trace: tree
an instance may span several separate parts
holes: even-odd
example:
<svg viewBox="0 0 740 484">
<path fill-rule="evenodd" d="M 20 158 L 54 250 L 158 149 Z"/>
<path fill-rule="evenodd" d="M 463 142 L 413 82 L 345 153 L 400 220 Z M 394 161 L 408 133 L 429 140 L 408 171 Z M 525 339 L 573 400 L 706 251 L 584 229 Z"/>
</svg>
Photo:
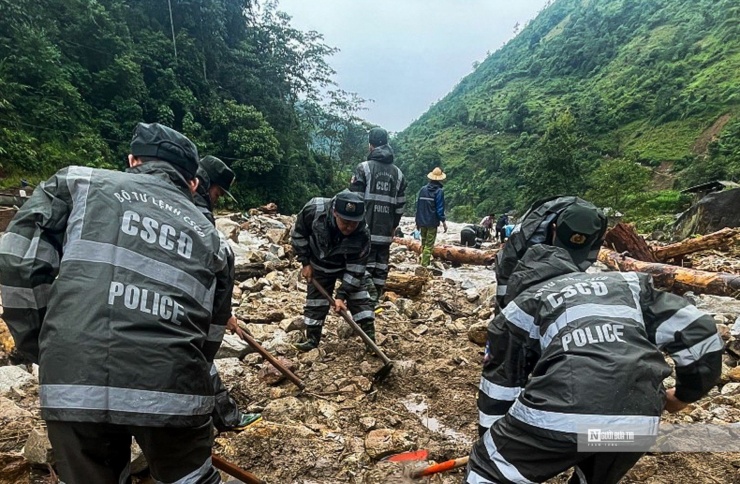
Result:
<svg viewBox="0 0 740 484">
<path fill-rule="evenodd" d="M 642 166 L 638 163 L 625 159 L 614 159 L 605 161 L 589 175 L 588 182 L 590 188 L 586 194 L 587 199 L 599 206 L 612 208 L 622 212 L 626 212 L 635 207 L 639 202 L 639 195 L 643 193 L 650 179 L 651 173 L 650 169 Z"/>
<path fill-rule="evenodd" d="M 550 122 L 544 135 L 537 144 L 531 157 L 525 161 L 521 175 L 523 184 L 522 189 L 522 199 L 526 205 L 540 198 L 557 195 L 577 195 L 582 193 L 585 187 L 584 174 L 584 164 L 581 159 L 583 142 L 581 134 L 578 132 L 575 119 L 569 110 L 565 110 Z"/>
</svg>

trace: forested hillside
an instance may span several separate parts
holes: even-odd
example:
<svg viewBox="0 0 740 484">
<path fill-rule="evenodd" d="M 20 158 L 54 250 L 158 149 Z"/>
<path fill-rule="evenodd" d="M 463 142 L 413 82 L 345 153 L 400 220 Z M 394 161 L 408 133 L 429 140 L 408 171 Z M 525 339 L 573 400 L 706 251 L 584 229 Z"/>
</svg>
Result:
<svg viewBox="0 0 740 484">
<path fill-rule="evenodd" d="M 136 121 L 161 122 L 182 131 L 197 143 L 201 155 L 214 154 L 230 164 L 237 174 L 235 193 L 245 207 L 275 200 L 285 212 L 297 210 L 309 197 L 329 193 L 347 184 L 349 166 L 366 155 L 366 134 L 354 115 L 362 101 L 334 86 L 327 59 L 335 50 L 324 44 L 320 34 L 295 30 L 273 3 L 250 0 L 175 0 L 169 1 L 129 0 L 0 0 L 0 186 L 12 186 L 24 178 L 35 183 L 70 163 L 122 169 Z"/>
<path fill-rule="evenodd" d="M 473 219 L 488 212 L 520 208 L 538 197 L 561 193 L 577 193 L 638 218 L 677 211 L 687 202 L 674 190 L 716 178 L 739 181 L 740 175 L 740 79 L 740 4 L 735 0 L 554 0 L 510 42 L 483 61 L 445 97 L 397 137 L 401 163 L 417 189 L 432 166 L 441 165 L 450 174 L 446 193 L 456 219 Z"/>
</svg>

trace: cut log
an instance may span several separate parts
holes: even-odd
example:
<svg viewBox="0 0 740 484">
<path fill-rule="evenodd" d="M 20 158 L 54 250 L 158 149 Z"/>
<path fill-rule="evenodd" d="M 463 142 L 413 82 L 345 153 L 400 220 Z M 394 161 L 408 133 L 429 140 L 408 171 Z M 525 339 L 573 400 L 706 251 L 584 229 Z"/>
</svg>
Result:
<svg viewBox="0 0 740 484">
<path fill-rule="evenodd" d="M 648 262 L 657 262 L 650 248 L 643 238 L 637 234 L 633 226 L 619 222 L 605 234 L 605 244 L 609 247 L 620 253 L 627 252 L 636 259 Z"/>
<path fill-rule="evenodd" d="M 386 281 L 385 288 L 386 291 L 390 291 L 404 297 L 411 298 L 417 296 L 421 293 L 428 278 L 407 273 L 394 272 L 390 272 Z"/>
<path fill-rule="evenodd" d="M 665 261 L 700 251 L 727 247 L 740 241 L 740 229 L 734 228 L 725 228 L 716 232 L 706 235 L 686 240 L 673 244 L 653 249 L 653 254 L 658 261 Z"/>
<path fill-rule="evenodd" d="M 433 254 L 435 258 L 442 259 L 453 263 L 479 265 L 488 265 L 492 264 L 498 249 L 486 250 L 482 250 L 471 248 L 448 245 L 436 245 L 433 250 Z M 408 247 L 416 253 L 421 253 L 421 244 L 418 240 L 394 237 L 393 241 L 398 244 Z"/>
<path fill-rule="evenodd" d="M 599 260 L 614 270 L 623 271 L 634 271 L 646 273 L 652 275 L 656 286 L 670 291 L 679 294 L 689 291 L 699 294 L 708 294 L 733 297 L 740 295 L 740 275 L 703 271 L 660 263 L 645 262 L 629 257 L 624 257 L 612 250 L 602 248 L 599 254 Z"/>
</svg>

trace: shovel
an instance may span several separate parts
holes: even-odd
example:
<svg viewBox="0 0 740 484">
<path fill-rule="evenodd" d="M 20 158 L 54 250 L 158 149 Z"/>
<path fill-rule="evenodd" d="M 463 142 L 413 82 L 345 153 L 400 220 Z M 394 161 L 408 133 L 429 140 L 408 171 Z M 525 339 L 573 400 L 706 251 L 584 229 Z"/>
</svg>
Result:
<svg viewBox="0 0 740 484">
<path fill-rule="evenodd" d="M 468 463 L 469 457 L 466 456 L 461 458 L 450 460 L 437 464 L 432 465 L 416 471 L 412 473 L 411 477 L 415 479 L 437 473 L 443 472 L 464 466 Z"/>
<path fill-rule="evenodd" d="M 378 382 L 383 380 L 389 375 L 392 368 L 392 362 L 372 340 L 367 335 L 353 319 L 347 310 L 343 310 L 339 313 L 345 320 L 363 340 L 367 346 L 371 348 L 379 358 L 383 361 L 384 365 L 381 369 L 376 372 L 374 376 L 374 381 Z M 335 302 L 331 295 L 314 279 L 312 278 L 311 282 L 324 297 L 334 306 Z"/>
</svg>

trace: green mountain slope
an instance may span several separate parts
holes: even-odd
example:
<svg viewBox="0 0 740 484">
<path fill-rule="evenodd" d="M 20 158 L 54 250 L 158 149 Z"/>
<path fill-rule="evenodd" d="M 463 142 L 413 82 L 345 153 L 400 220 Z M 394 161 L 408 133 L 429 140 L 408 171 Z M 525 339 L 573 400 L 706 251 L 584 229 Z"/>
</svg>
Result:
<svg viewBox="0 0 740 484">
<path fill-rule="evenodd" d="M 588 196 L 598 202 L 635 215 L 676 210 L 682 203 L 676 193 L 649 193 L 650 166 L 670 166 L 677 180 L 675 188 L 713 178 L 740 178 L 740 79 L 740 4 L 735 0 L 555 0 L 515 38 L 484 61 L 445 97 L 398 136 L 397 143 L 400 161 L 417 188 L 431 167 L 438 163 L 451 175 L 446 192 L 455 215 L 464 219 L 523 206 L 535 198 L 566 191 Z"/>
</svg>

